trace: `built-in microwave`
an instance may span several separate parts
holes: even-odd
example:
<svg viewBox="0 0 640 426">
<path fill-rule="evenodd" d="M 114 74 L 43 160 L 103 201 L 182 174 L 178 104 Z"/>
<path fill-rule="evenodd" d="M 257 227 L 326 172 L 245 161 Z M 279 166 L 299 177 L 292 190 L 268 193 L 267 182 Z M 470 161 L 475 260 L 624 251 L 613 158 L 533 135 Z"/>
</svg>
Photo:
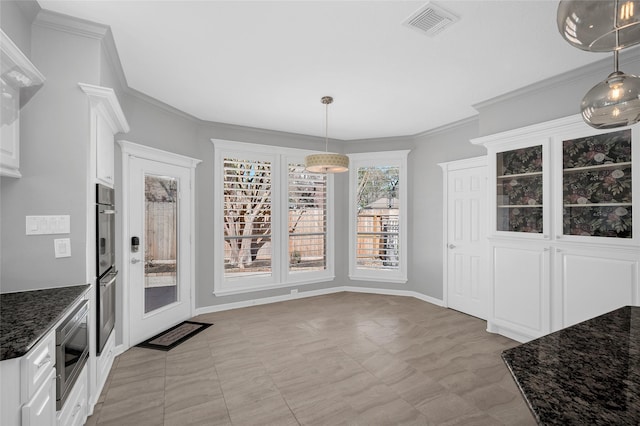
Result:
<svg viewBox="0 0 640 426">
<path fill-rule="evenodd" d="M 89 352 L 89 344 L 88 321 L 89 305 L 87 300 L 83 300 L 67 317 L 56 330 L 56 409 L 60 410 L 74 385 L 87 360 Z"/>
</svg>

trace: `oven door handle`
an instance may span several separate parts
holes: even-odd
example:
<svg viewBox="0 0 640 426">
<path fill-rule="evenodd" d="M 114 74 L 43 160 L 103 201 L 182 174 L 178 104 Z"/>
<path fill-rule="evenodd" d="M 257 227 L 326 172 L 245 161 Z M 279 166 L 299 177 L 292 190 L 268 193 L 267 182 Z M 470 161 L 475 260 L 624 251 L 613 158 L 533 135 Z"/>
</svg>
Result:
<svg viewBox="0 0 640 426">
<path fill-rule="evenodd" d="M 109 275 L 112 275 L 112 278 L 107 282 L 106 283 L 100 282 L 100 286 L 103 287 L 107 287 L 114 283 L 117 277 L 118 271 L 116 271 Z"/>
</svg>

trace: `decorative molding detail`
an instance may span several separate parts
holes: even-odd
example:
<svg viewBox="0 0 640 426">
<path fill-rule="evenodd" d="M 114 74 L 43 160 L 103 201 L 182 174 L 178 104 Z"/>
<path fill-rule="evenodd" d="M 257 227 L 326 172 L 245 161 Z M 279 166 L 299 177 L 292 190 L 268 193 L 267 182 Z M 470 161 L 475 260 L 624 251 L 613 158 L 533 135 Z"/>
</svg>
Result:
<svg viewBox="0 0 640 426">
<path fill-rule="evenodd" d="M 459 127 L 465 126 L 479 121 L 479 114 L 476 113 L 475 115 L 447 124 L 413 135 L 414 138 L 420 138 L 424 137 L 431 136 L 449 131 Z"/>
<path fill-rule="evenodd" d="M 101 109 L 105 112 L 115 133 L 121 132 L 125 133 L 129 132 L 130 128 L 121 107 L 114 90 L 110 88 L 83 83 L 78 83 L 82 91 L 89 97 L 92 108 Z"/>
<path fill-rule="evenodd" d="M 41 9 L 33 23 L 33 25 L 73 34 L 98 40 L 102 40 L 109 30 L 108 26 L 101 24 L 55 12 L 49 10 Z"/>
<path fill-rule="evenodd" d="M 40 86 L 45 82 L 45 77 L 5 33 L 0 28 L 0 46 L 3 78 L 7 83 L 19 89 L 34 86 Z M 5 76 L 5 71 L 16 71 L 15 79 L 11 75 Z"/>
<path fill-rule="evenodd" d="M 329 288 L 302 292 L 293 295 L 289 294 L 242 301 L 197 308 L 194 315 L 199 315 L 230 310 L 291 300 L 337 293 L 344 292 L 375 294 L 396 296 L 413 297 L 434 305 L 444 307 L 443 302 L 440 300 L 414 291 L 404 290 L 383 289 L 351 286 L 341 286 Z"/>
<path fill-rule="evenodd" d="M 506 101 L 533 93 L 563 85 L 591 74 L 602 74 L 602 81 L 612 70 L 612 59 L 608 56 L 601 60 L 578 68 L 540 81 L 498 96 L 472 105 L 474 109 L 478 110 Z M 635 64 L 640 61 L 640 48 L 633 48 L 625 50 L 624 61 L 621 60 L 621 68 Z"/>
<path fill-rule="evenodd" d="M 120 146 L 122 150 L 122 154 L 131 156 L 138 157 L 160 162 L 166 162 L 167 158 L 171 158 L 172 164 L 183 167 L 194 169 L 202 160 L 197 159 L 190 157 L 138 144 L 124 140 L 118 140 L 117 142 Z"/>
</svg>

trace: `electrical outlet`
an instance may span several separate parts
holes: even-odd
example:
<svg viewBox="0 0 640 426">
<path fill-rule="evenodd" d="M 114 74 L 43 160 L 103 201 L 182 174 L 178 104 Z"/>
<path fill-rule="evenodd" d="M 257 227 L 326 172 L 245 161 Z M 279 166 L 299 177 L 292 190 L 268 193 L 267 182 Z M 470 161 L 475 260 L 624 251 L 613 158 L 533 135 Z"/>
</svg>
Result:
<svg viewBox="0 0 640 426">
<path fill-rule="evenodd" d="M 298 294 L 298 289 L 291 289 L 290 293 L 291 295 L 295 295 Z"/>
</svg>

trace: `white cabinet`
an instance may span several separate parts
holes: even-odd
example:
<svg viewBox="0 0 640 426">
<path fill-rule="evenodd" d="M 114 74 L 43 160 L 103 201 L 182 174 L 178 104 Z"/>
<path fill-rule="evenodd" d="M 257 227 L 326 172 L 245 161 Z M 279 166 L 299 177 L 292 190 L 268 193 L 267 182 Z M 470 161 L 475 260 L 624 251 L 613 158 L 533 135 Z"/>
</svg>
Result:
<svg viewBox="0 0 640 426">
<path fill-rule="evenodd" d="M 55 338 L 53 330 L 47 334 L 40 342 L 23 357 L 5 360 L 0 362 L 0 423 L 4 426 L 11 426 L 54 425 L 56 421 L 56 388 L 55 349 Z"/>
<path fill-rule="evenodd" d="M 45 378 L 43 385 L 39 388 L 28 402 L 22 406 L 22 426 L 50 426 L 55 424 L 56 414 L 56 384 L 55 369 L 50 369 L 48 374 Z"/>
<path fill-rule="evenodd" d="M 595 250 L 591 248 L 564 246 L 560 246 L 555 251 L 555 287 L 554 304 L 555 314 L 554 329 L 564 328 L 627 305 L 638 305 L 640 301 L 640 283 L 638 275 L 640 263 L 640 255 L 637 250 L 629 250 L 614 248 Z"/>
<path fill-rule="evenodd" d="M 634 215 L 633 200 L 640 199 L 640 167 L 634 166 L 640 163 L 640 126 L 598 131 L 591 128 L 578 115 L 472 140 L 474 144 L 484 145 L 488 152 L 490 177 L 488 195 L 490 262 L 490 309 L 487 329 L 521 341 L 526 341 L 605 313 L 625 305 L 640 305 L 640 295 L 638 271 L 640 259 L 640 212 Z"/>
<path fill-rule="evenodd" d="M 125 133 L 129 131 L 129 126 L 113 89 L 89 84 L 79 83 L 80 87 L 89 98 L 91 110 L 91 132 L 90 136 L 91 154 L 93 161 L 91 174 L 95 176 L 95 181 L 112 187 L 114 183 L 114 134 L 119 133 Z"/>
<path fill-rule="evenodd" d="M 86 421 L 88 414 L 88 388 L 87 390 L 88 378 L 88 366 L 85 366 L 80 374 L 63 407 L 58 414 L 58 426 L 82 426 Z"/>
<path fill-rule="evenodd" d="M 47 379 L 50 373 L 55 367 L 55 337 L 53 331 L 44 338 L 26 355 L 21 359 L 22 381 L 22 396 L 23 400 L 29 400 Z"/>
<path fill-rule="evenodd" d="M 0 29 L 0 55 L 1 73 L 0 78 L 2 95 L 0 100 L 2 111 L 0 142 L 0 176 L 21 177 L 20 169 L 20 110 L 34 93 L 41 87 L 44 82 L 45 78 L 4 32 Z"/>
<path fill-rule="evenodd" d="M 492 268 L 491 272 L 490 305 L 490 310 L 488 322 L 488 331 L 497 332 L 517 340 L 525 340 L 547 334 L 550 330 L 550 297 L 549 274 L 550 257 L 549 248 L 539 244 L 531 243 L 524 245 L 511 242 L 495 241 L 492 244 L 491 262 Z"/>
</svg>

